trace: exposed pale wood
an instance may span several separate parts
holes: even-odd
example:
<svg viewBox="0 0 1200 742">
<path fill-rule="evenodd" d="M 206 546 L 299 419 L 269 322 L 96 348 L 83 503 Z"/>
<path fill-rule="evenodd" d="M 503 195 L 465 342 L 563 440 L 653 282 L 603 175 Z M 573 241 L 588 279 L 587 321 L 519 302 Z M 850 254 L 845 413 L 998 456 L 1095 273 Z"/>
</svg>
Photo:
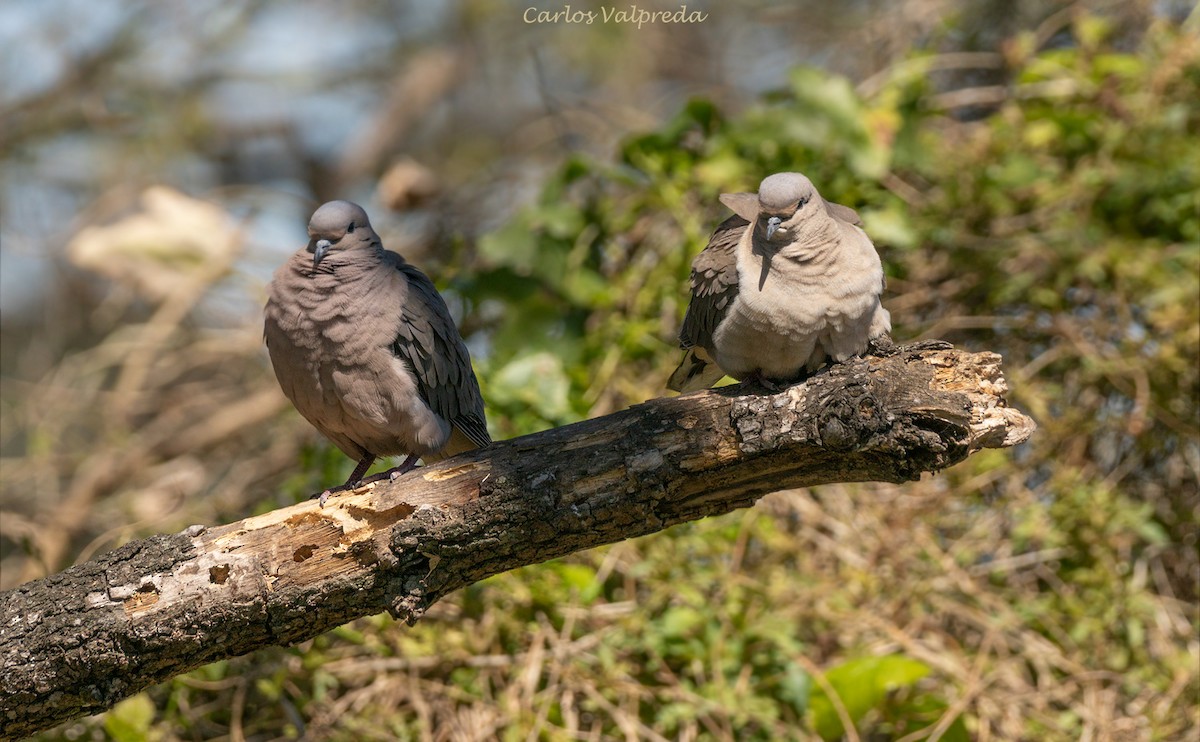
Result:
<svg viewBox="0 0 1200 742">
<path fill-rule="evenodd" d="M 355 618 L 385 610 L 411 624 L 440 597 L 493 574 L 747 506 L 771 491 L 833 482 L 874 481 L 904 482 L 955 463 L 981 447 L 1007 447 L 1025 440 L 1035 427 L 1030 419 L 1005 405 L 999 355 L 956 351 L 941 343 L 926 343 L 840 364 L 778 394 L 738 386 L 651 401 L 609 416 L 507 441 L 412 472 L 394 483 L 383 482 L 332 498 L 324 509 L 310 501 L 233 523 L 136 541 L 91 561 L 0 595 L 0 699 L 4 737 L 24 736 L 67 719 L 102 710 L 134 692 L 206 663 L 270 646 L 298 643 Z"/>
</svg>

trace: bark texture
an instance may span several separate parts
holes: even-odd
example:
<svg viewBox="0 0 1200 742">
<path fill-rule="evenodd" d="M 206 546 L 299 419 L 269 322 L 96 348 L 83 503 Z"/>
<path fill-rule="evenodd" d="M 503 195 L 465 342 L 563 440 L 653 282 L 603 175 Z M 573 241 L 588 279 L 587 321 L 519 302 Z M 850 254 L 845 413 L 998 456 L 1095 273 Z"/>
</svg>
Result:
<svg viewBox="0 0 1200 742">
<path fill-rule="evenodd" d="M 438 598 L 490 575 L 751 505 L 762 495 L 782 489 L 851 481 L 905 482 L 954 464 L 980 448 L 1012 446 L 1028 438 L 1035 426 L 1029 418 L 1005 405 L 999 355 L 957 351 L 942 343 L 923 343 L 840 364 L 778 394 L 741 385 L 677 397 L 656 399 L 612 415 L 500 443 L 415 471 L 393 483 L 379 482 L 332 498 L 324 508 L 310 501 L 223 526 L 192 526 L 182 533 L 147 538 L 0 595 L 0 725 L 6 738 L 25 736 L 68 719 L 102 711 L 128 695 L 198 666 L 268 646 L 298 643 L 361 616 L 385 610 L 411 624 Z"/>
</svg>

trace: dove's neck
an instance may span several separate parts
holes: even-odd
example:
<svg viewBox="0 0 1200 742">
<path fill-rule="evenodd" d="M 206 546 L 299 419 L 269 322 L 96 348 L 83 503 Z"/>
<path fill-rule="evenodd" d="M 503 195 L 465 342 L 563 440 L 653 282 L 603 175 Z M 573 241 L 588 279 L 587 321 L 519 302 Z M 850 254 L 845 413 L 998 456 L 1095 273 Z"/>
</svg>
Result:
<svg viewBox="0 0 1200 742">
<path fill-rule="evenodd" d="M 311 257 L 305 250 L 297 254 L 293 264 L 295 272 L 301 277 L 316 281 L 321 289 L 356 281 L 369 277 L 386 258 L 386 252 L 377 240 L 330 251 L 314 270 Z"/>
<path fill-rule="evenodd" d="M 825 265 L 836 258 L 837 247 L 840 243 L 840 235 L 836 221 L 819 214 L 793 227 L 793 239 L 786 243 L 772 242 L 758 237 L 752 228 L 748 228 L 738 246 L 739 285 L 742 291 L 766 292 L 770 284 L 796 280 L 798 275 L 808 274 L 816 278 L 822 273 Z"/>
<path fill-rule="evenodd" d="M 815 257 L 820 253 L 830 250 L 837 245 L 840 237 L 838 226 L 835 220 L 823 213 L 817 213 L 793 227 L 794 236 L 792 241 L 779 249 L 779 253 L 800 257 L 808 255 Z"/>
</svg>

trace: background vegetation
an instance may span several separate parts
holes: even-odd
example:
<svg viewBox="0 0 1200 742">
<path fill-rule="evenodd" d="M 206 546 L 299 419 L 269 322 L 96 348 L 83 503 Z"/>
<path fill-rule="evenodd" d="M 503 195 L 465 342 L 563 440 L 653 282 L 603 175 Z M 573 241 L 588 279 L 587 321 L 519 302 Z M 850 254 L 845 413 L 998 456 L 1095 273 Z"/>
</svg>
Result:
<svg viewBox="0 0 1200 742">
<path fill-rule="evenodd" d="M 355 44 L 306 36 L 287 56 L 314 54 L 317 79 L 234 54 L 232 42 L 285 24 L 266 3 L 189 19 L 190 4 L 155 12 L 125 4 L 106 35 L 42 88 L 22 80 L 5 98 L 3 387 L 0 391 L 0 563 L 6 588 L 143 535 L 234 519 L 296 501 L 347 475 L 352 463 L 317 437 L 282 399 L 264 359 L 258 310 L 268 270 L 301 242 L 304 220 L 318 200 L 345 194 L 368 203 L 389 244 L 432 273 L 447 295 L 474 350 L 494 436 L 502 439 L 608 412 L 665 393 L 690 260 L 724 214 L 717 193 L 751 189 L 768 172 L 805 171 L 828 198 L 858 208 L 884 259 L 897 339 L 937 338 L 1003 354 L 1013 402 L 1040 422 L 1035 439 L 1014 451 L 981 453 L 953 469 L 912 485 L 841 485 L 772 494 L 753 509 L 495 577 L 450 598 L 410 629 L 381 616 L 356 622 L 308 643 L 214 664 L 127 700 L 108 714 L 63 726 L 43 739 L 838 739 L 1193 739 L 1200 726 L 1200 431 L 1200 43 L 1194 9 L 1161 3 L 848 3 L 847 17 L 814 29 L 811 5 L 749 4 L 694 27 L 557 29 L 523 27 L 516 6 L 467 1 L 432 19 L 414 3 L 306 4 L 332 38 L 347 14 L 382 32 L 355 31 Z M 239 63 L 305 104 L 289 114 L 250 116 Z M 149 64 L 162 25 L 199 29 L 181 62 Z"/>
</svg>

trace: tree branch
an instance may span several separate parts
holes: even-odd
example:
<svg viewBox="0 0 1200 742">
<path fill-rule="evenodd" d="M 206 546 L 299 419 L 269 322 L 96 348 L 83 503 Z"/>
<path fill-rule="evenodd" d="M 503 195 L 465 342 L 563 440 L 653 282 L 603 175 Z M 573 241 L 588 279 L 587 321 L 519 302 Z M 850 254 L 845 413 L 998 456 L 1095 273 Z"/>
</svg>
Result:
<svg viewBox="0 0 1200 742">
<path fill-rule="evenodd" d="M 504 442 L 415 471 L 394 483 L 381 482 L 332 498 L 324 509 L 309 501 L 230 524 L 138 540 L 91 561 L 0 594 L 0 701 L 5 737 L 24 736 L 74 717 L 103 710 L 130 694 L 206 663 L 271 646 L 298 643 L 358 617 L 385 610 L 412 624 L 439 598 L 491 575 L 747 506 L 771 491 L 836 482 L 913 480 L 958 462 L 979 448 L 1013 446 L 1032 434 L 1034 421 L 1005 405 L 999 355 L 957 351 L 942 343 L 921 343 L 831 367 L 802 384 L 773 395 L 742 385 L 672 398 L 655 399 L 615 414 Z"/>
</svg>

